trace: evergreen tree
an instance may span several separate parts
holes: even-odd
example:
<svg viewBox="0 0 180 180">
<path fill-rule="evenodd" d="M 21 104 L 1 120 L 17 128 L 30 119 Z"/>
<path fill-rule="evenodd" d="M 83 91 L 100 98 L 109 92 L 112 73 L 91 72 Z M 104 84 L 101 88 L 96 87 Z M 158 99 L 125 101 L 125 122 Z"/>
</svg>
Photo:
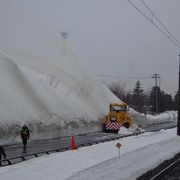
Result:
<svg viewBox="0 0 180 180">
<path fill-rule="evenodd" d="M 172 109 L 177 110 L 178 110 L 178 99 L 179 95 L 178 94 L 180 93 L 177 92 L 174 97 L 174 108 Z"/>
<path fill-rule="evenodd" d="M 160 98 L 161 91 L 159 87 L 157 85 L 157 89 L 155 85 L 153 88 L 152 86 L 152 89 L 150 93 L 150 99 L 149 97 L 150 101 L 151 110 L 154 114 L 155 113 L 157 108 L 158 112 L 159 112 Z M 157 103 L 156 100 L 156 94 L 157 96 Z M 157 90 L 157 93 L 156 91 Z"/>
<path fill-rule="evenodd" d="M 167 94 L 163 92 L 161 96 L 160 107 L 160 112 L 168 111 L 169 110 L 173 110 L 173 100 L 171 95 L 169 94 Z"/>
<path fill-rule="evenodd" d="M 136 83 L 135 87 L 133 91 L 132 100 L 132 105 L 135 106 L 137 111 L 139 112 L 143 112 L 143 110 L 145 99 L 144 99 L 145 97 L 143 87 L 142 89 L 141 84 L 139 80 L 136 82 Z"/>
<path fill-rule="evenodd" d="M 166 92 L 161 91 L 161 90 L 158 86 L 157 89 L 157 103 L 156 102 L 156 86 L 154 86 L 151 91 L 150 96 L 150 104 L 152 108 L 151 107 L 152 112 L 156 112 L 156 103 L 158 107 L 157 106 L 158 110 L 158 114 L 159 113 L 169 110 L 172 110 L 173 108 L 173 100 L 171 95 L 164 93 Z"/>
</svg>

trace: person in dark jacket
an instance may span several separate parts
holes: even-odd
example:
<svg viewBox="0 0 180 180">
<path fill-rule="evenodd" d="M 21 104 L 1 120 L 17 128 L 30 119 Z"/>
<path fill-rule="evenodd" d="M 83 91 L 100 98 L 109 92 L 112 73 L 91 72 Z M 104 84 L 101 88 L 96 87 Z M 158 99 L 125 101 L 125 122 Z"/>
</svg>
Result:
<svg viewBox="0 0 180 180">
<path fill-rule="evenodd" d="M 21 135 L 23 146 L 23 152 L 26 153 L 27 145 L 27 141 L 30 137 L 30 135 L 28 127 L 25 125 L 24 125 L 21 130 Z"/>
<path fill-rule="evenodd" d="M 0 166 L 2 166 L 2 161 L 1 163 L 2 157 L 3 154 L 4 158 L 5 160 L 6 158 L 6 154 L 4 149 L 0 144 Z"/>
</svg>

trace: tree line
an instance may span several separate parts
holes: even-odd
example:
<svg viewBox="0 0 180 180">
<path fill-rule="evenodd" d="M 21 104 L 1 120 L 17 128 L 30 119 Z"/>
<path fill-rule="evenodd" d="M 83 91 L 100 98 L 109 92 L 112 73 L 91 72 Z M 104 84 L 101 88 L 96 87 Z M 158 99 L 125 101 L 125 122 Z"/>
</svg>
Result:
<svg viewBox="0 0 180 180">
<path fill-rule="evenodd" d="M 174 97 L 173 98 L 171 94 L 168 94 L 161 90 L 159 86 L 155 86 L 150 89 L 150 90 L 145 92 L 139 80 L 136 83 L 134 88 L 132 92 L 125 89 L 125 85 L 120 83 L 116 82 L 113 81 L 107 84 L 107 87 L 119 98 L 137 111 L 141 113 L 142 113 L 146 114 L 147 112 L 153 114 L 160 113 L 166 111 L 173 110 L 177 110 L 178 91 Z"/>
</svg>

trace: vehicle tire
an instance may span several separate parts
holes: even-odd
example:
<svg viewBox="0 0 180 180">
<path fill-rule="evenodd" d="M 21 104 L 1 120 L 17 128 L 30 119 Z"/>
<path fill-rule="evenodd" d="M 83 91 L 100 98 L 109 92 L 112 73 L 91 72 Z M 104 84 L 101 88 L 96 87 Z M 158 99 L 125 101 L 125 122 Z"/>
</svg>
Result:
<svg viewBox="0 0 180 180">
<path fill-rule="evenodd" d="M 130 125 L 129 122 L 125 122 L 123 125 L 124 127 L 128 129 Z"/>
<path fill-rule="evenodd" d="M 107 131 L 105 127 L 105 124 L 103 124 L 102 127 L 102 131 L 106 133 Z"/>
</svg>

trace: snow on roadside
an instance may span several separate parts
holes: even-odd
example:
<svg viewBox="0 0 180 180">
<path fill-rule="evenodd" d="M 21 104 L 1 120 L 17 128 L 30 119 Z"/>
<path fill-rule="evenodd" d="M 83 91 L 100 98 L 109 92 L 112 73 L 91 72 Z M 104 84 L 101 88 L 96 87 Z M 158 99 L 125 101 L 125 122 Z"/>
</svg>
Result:
<svg viewBox="0 0 180 180">
<path fill-rule="evenodd" d="M 136 124 L 132 124 L 128 129 L 124 127 L 121 127 L 118 133 L 124 135 L 137 134 L 141 132 L 144 132 L 145 130 L 137 126 L 139 125 Z"/>
<path fill-rule="evenodd" d="M 177 111 L 168 111 L 164 112 L 160 114 L 154 116 L 152 115 L 147 114 L 147 118 L 149 122 L 149 124 L 161 123 L 162 122 L 176 122 L 177 120 Z"/>
<path fill-rule="evenodd" d="M 173 122 L 177 122 L 177 111 L 167 111 L 156 115 L 152 115 L 148 114 L 147 115 L 141 114 L 137 112 L 131 108 L 130 109 L 130 114 L 132 118 L 133 118 L 135 123 L 140 127 L 142 127 L 142 128 L 152 124 L 161 123 Z"/>
</svg>

